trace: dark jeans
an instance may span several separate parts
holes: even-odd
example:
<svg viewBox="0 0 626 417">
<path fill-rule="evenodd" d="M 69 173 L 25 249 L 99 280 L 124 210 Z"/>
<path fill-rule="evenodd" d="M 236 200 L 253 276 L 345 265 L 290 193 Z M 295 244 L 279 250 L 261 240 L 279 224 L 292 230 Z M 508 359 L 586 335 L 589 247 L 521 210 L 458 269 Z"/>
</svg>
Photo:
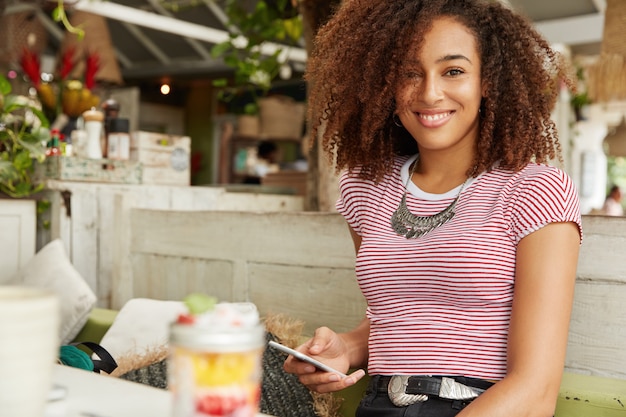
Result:
<svg viewBox="0 0 626 417">
<path fill-rule="evenodd" d="M 377 387 L 379 376 L 374 376 L 369 386 L 365 396 L 361 401 L 356 412 L 356 417 L 451 417 L 455 416 L 472 401 L 449 400 L 432 397 L 424 402 L 420 402 L 404 407 L 398 407 L 393 404 L 385 392 L 378 392 Z M 460 377 L 457 381 L 463 383 Z"/>
</svg>

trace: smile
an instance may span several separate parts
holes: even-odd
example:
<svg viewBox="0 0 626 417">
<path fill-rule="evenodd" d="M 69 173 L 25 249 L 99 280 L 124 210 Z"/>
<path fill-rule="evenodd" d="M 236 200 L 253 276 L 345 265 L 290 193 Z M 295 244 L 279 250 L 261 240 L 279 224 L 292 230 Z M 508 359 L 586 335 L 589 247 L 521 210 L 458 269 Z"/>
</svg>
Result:
<svg viewBox="0 0 626 417">
<path fill-rule="evenodd" d="M 429 114 L 417 113 L 419 118 L 429 121 L 438 121 L 443 119 L 451 115 L 452 113 L 450 110 L 449 112 L 433 114 Z"/>
</svg>

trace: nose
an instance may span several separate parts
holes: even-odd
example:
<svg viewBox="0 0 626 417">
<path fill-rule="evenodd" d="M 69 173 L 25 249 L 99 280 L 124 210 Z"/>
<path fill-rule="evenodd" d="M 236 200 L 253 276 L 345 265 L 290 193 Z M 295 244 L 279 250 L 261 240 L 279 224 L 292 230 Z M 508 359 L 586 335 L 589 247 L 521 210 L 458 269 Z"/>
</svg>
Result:
<svg viewBox="0 0 626 417">
<path fill-rule="evenodd" d="M 440 78 L 436 76 L 430 75 L 426 75 L 422 79 L 420 88 L 416 89 L 419 95 L 418 99 L 427 105 L 431 105 L 435 104 L 443 98 L 443 92 Z"/>
</svg>

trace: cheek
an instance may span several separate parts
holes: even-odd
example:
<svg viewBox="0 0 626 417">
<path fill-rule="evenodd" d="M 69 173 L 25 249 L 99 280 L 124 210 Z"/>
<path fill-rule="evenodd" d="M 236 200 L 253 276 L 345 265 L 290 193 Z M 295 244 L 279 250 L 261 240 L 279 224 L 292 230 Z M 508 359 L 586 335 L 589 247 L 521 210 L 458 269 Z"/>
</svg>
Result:
<svg viewBox="0 0 626 417">
<path fill-rule="evenodd" d="M 470 102 L 478 107 L 479 107 L 482 99 L 482 90 L 480 84 L 469 84 L 464 87 L 458 90 L 459 97 L 462 97 L 464 101 Z"/>
</svg>

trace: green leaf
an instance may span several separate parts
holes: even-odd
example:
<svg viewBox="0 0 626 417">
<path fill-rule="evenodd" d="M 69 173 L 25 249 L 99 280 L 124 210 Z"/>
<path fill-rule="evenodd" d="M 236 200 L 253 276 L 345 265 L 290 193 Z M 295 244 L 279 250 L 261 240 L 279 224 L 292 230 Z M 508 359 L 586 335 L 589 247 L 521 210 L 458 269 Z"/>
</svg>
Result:
<svg viewBox="0 0 626 417">
<path fill-rule="evenodd" d="M 244 107 L 244 113 L 250 115 L 255 115 L 259 113 L 259 107 L 257 103 L 247 103 Z"/>
<path fill-rule="evenodd" d="M 286 33 L 289 38 L 295 41 L 299 40 L 302 37 L 303 29 L 302 19 L 301 14 L 293 18 L 284 20 L 283 22 L 284 28 Z"/>
<path fill-rule="evenodd" d="M 31 108 L 31 102 L 29 98 L 25 96 L 21 95 L 11 95 L 6 97 L 5 98 L 5 108 L 4 112 L 9 113 L 17 109 L 22 108 Z"/>
<path fill-rule="evenodd" d="M 229 66 L 235 68 L 237 68 L 239 65 L 240 59 L 234 56 L 226 56 L 228 57 L 224 57 L 224 63 Z"/>
<path fill-rule="evenodd" d="M 4 76 L 0 75 L 0 94 L 5 95 L 7 95 L 11 93 L 12 88 L 10 83 Z"/>
<path fill-rule="evenodd" d="M 38 129 L 34 129 L 31 133 L 32 141 L 40 144 L 44 144 L 48 142 L 51 138 L 50 129 L 49 131 L 48 126 L 42 126 L 42 127 Z"/>
<path fill-rule="evenodd" d="M 0 178 L 7 177 L 12 177 L 14 176 L 9 173 L 13 170 L 14 170 L 13 165 L 12 163 L 8 161 L 3 159 L 4 160 L 0 160 Z"/>
<path fill-rule="evenodd" d="M 200 293 L 193 293 L 184 298 L 184 302 L 188 309 L 191 314 L 201 314 L 210 310 L 212 310 L 217 302 L 217 298 Z"/>
<path fill-rule="evenodd" d="M 39 199 L 41 200 L 37 200 L 36 207 L 37 216 L 38 215 L 40 215 L 47 211 L 51 206 L 51 201 L 47 199 Z"/>
<path fill-rule="evenodd" d="M 221 79 L 216 79 L 212 81 L 213 86 L 218 87 L 226 87 L 228 82 L 229 81 L 225 78 L 219 78 Z"/>
<path fill-rule="evenodd" d="M 18 142 L 24 149 L 28 154 L 29 159 L 42 159 L 45 155 L 45 149 L 41 142 L 30 142 L 23 139 Z"/>
<path fill-rule="evenodd" d="M 19 171 L 23 171 L 29 169 L 32 165 L 32 160 L 30 156 L 30 152 L 27 150 L 23 150 L 18 152 L 15 157 L 13 163 L 14 167 Z"/>
<path fill-rule="evenodd" d="M 50 124 L 49 120 L 41 110 L 35 107 L 31 106 L 27 107 L 39 120 L 40 121 L 43 128 L 49 128 Z"/>
<path fill-rule="evenodd" d="M 222 56 L 228 51 L 232 48 L 232 46 L 231 42 L 227 41 L 214 45 L 211 50 L 211 55 L 214 59 L 215 58 Z"/>
<path fill-rule="evenodd" d="M 62 6 L 58 6 L 54 8 L 52 12 L 52 19 L 56 22 L 61 22 L 63 18 L 64 14 L 64 11 Z"/>
</svg>

